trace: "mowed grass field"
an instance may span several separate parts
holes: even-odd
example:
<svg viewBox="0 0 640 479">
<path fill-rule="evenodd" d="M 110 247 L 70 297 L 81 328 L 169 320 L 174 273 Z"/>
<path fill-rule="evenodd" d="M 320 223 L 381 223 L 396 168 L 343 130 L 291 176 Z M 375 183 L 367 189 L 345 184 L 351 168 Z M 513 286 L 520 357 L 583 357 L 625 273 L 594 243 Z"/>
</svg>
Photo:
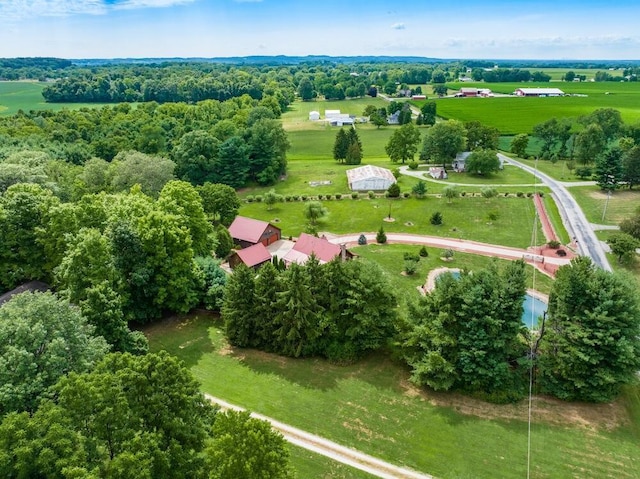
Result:
<svg viewBox="0 0 640 479">
<path fill-rule="evenodd" d="M 557 87 L 570 94 L 587 95 L 583 96 L 549 97 L 543 98 L 496 97 L 488 98 L 445 98 L 437 99 L 437 115 L 446 119 L 456 119 L 462 121 L 479 121 L 484 124 L 497 127 L 503 135 L 512 135 L 520 133 L 531 133 L 535 125 L 554 117 L 574 119 L 600 108 L 613 108 L 619 110 L 625 122 L 630 123 L 640 121 L 640 83 L 593 82 L 571 83 L 560 82 L 547 83 L 465 83 L 456 82 L 446 84 L 452 91 L 464 87 L 488 88 L 497 93 L 511 94 L 517 87 Z M 412 102 L 419 106 L 422 102 Z"/>
<path fill-rule="evenodd" d="M 77 109 L 85 107 L 96 107 L 103 106 L 103 104 L 91 103 L 46 103 L 41 93 L 46 84 L 44 83 L 25 81 L 0 81 L 0 116 L 7 116 L 15 114 L 20 110 L 27 112 L 33 110 L 48 110 Z"/>
<path fill-rule="evenodd" d="M 526 477 L 527 451 L 527 403 L 499 406 L 452 394 L 439 394 L 414 387 L 409 381 L 409 372 L 402 363 L 384 354 L 372 355 L 353 365 L 337 366 L 320 359 L 289 359 L 253 350 L 232 348 L 225 340 L 220 321 L 210 316 L 196 315 L 170 319 L 144 328 L 153 351 L 165 349 L 183 360 L 201 383 L 203 391 L 391 462 L 420 470 L 441 478 L 505 479 Z M 533 401 L 531 436 L 531 478 L 640 478 L 640 442 L 638 392 L 631 388 L 618 402 L 605 405 L 568 404 L 544 398 L 537 398 Z M 326 467 L 301 474 L 301 478 L 362 476 L 328 476 Z M 309 458 L 295 459 L 294 463 L 304 462 L 309 471 Z"/>
</svg>

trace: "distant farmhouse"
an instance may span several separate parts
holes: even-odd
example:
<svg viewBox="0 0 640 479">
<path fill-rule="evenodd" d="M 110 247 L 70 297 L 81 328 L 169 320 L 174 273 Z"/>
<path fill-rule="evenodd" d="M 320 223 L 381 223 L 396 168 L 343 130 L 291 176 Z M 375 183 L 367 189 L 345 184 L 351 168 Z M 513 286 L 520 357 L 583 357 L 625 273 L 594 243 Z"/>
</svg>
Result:
<svg viewBox="0 0 640 479">
<path fill-rule="evenodd" d="M 345 113 L 341 113 L 340 110 L 325 110 L 325 121 L 329 123 L 332 126 L 354 125 L 356 119 Z"/>
<path fill-rule="evenodd" d="M 452 163 L 452 167 L 455 172 L 466 172 L 466 162 L 468 158 L 473 152 L 467 151 L 465 152 L 461 152 L 457 154 L 455 159 Z M 500 169 L 504 169 L 504 161 L 499 155 L 498 157 L 500 164 Z"/>
<path fill-rule="evenodd" d="M 229 228 L 229 232 L 234 242 L 242 248 L 247 248 L 255 244 L 262 243 L 265 247 L 273 243 L 281 238 L 281 230 L 267 222 L 241 216 L 237 216 Z"/>
<path fill-rule="evenodd" d="M 349 188 L 353 191 L 376 191 L 387 190 L 391 184 L 396 183 L 396 179 L 391 171 L 387 169 L 371 165 L 365 165 L 360 167 L 352 169 L 346 171 Z"/>
<path fill-rule="evenodd" d="M 551 97 L 564 96 L 565 94 L 563 91 L 557 88 L 517 88 L 514 92 L 515 96 L 530 97 Z"/>
</svg>

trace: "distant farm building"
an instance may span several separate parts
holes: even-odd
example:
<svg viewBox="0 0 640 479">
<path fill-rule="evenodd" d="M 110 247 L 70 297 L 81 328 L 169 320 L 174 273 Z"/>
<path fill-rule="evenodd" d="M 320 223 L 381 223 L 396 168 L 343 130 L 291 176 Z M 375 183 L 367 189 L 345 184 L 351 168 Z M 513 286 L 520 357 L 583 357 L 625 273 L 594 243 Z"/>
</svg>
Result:
<svg viewBox="0 0 640 479">
<path fill-rule="evenodd" d="M 387 190 L 391 184 L 396 183 L 396 179 L 391 171 L 387 169 L 371 165 L 365 165 L 360 167 L 352 169 L 346 171 L 350 189 L 354 191 L 374 191 Z"/>
<path fill-rule="evenodd" d="M 466 171 L 466 162 L 468 158 L 472 152 L 466 151 L 468 152 L 461 152 L 457 154 L 455 159 L 452 163 L 452 168 L 457 172 L 462 172 Z M 500 163 L 500 169 L 504 169 L 504 160 L 498 156 Z"/>
<path fill-rule="evenodd" d="M 464 88 L 460 88 L 459 95 L 465 97 L 474 97 L 478 96 L 479 92 L 480 91 L 476 88 L 470 88 L 462 87 Z"/>
<path fill-rule="evenodd" d="M 414 94 L 416 95 L 412 95 L 412 100 L 424 100 L 426 99 L 426 95 L 418 94 Z"/>
<path fill-rule="evenodd" d="M 334 244 L 330 242 L 325 238 L 319 238 L 302 232 L 291 250 L 283 258 L 284 262 L 288 265 L 292 263 L 305 264 L 309 259 L 311 255 L 315 256 L 321 264 L 328 263 L 337 257 L 341 257 L 343 261 L 352 258 L 353 255 L 342 245 Z"/>
<path fill-rule="evenodd" d="M 437 179 L 447 179 L 448 177 L 446 170 L 442 167 L 430 167 L 428 173 L 432 178 Z"/>
<path fill-rule="evenodd" d="M 244 264 L 250 268 L 257 269 L 264 264 L 271 261 L 272 257 L 266 246 L 261 243 L 258 243 L 235 252 L 229 257 L 229 266 L 234 270 L 239 264 Z"/>
<path fill-rule="evenodd" d="M 557 88 L 517 88 L 514 93 L 518 96 L 529 97 L 551 97 L 564 96 L 565 94 L 563 91 Z"/>
<path fill-rule="evenodd" d="M 247 248 L 261 242 L 265 247 L 281 238 L 281 230 L 267 222 L 241 216 L 237 216 L 229 228 L 229 232 L 234 242 L 242 248 Z"/>
<path fill-rule="evenodd" d="M 329 123 L 332 126 L 337 126 L 352 125 L 355 123 L 355 119 L 346 113 L 341 113 L 340 110 L 325 110 L 325 121 Z"/>
<path fill-rule="evenodd" d="M 317 111 L 313 111 L 309 112 L 309 120 L 314 121 L 318 121 L 320 118 L 320 113 Z"/>
</svg>

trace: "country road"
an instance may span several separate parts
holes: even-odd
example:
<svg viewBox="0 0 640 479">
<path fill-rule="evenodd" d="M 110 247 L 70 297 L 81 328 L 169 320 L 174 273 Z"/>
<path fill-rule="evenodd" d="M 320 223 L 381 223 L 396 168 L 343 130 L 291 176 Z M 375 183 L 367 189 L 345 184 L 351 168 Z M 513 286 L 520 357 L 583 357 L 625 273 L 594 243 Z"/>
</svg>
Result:
<svg viewBox="0 0 640 479">
<path fill-rule="evenodd" d="M 587 220 L 581 208 L 562 182 L 556 180 L 532 167 L 526 165 L 503 154 L 499 153 L 498 156 L 504 161 L 531 173 L 541 180 L 544 184 L 550 188 L 555 198 L 566 228 L 576 241 L 581 254 L 590 257 L 595 264 L 606 271 L 612 271 L 612 267 L 609 263 L 605 253 L 589 222 Z"/>
<path fill-rule="evenodd" d="M 269 422 L 273 428 L 279 431 L 287 441 L 295 445 L 325 456 L 331 459 L 368 473 L 379 478 L 390 479 L 434 479 L 433 476 L 397 466 L 374 457 L 340 445 L 334 442 L 291 426 L 257 413 L 250 413 L 254 418 Z M 241 411 L 245 409 L 205 393 L 206 398 L 213 403 L 218 405 L 224 410 L 234 410 Z"/>
</svg>

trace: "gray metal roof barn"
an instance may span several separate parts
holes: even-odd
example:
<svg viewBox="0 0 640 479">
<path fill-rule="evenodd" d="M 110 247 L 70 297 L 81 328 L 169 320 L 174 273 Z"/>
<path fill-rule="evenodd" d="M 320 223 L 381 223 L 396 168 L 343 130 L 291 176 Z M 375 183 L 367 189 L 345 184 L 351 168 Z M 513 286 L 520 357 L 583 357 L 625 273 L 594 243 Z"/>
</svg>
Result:
<svg viewBox="0 0 640 479">
<path fill-rule="evenodd" d="M 387 169 L 371 165 L 366 165 L 353 169 L 347 170 L 348 183 L 351 190 L 356 191 L 378 191 L 388 189 L 390 185 L 396 182 L 396 180 L 392 172 Z"/>
</svg>

